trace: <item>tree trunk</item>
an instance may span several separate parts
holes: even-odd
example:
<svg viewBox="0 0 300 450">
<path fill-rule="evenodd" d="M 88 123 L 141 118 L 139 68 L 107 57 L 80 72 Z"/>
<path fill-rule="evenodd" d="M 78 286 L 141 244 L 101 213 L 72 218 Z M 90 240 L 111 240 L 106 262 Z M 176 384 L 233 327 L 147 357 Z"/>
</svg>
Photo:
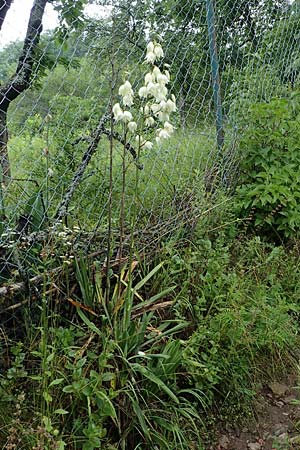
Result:
<svg viewBox="0 0 300 450">
<path fill-rule="evenodd" d="M 6 85 L 0 87 L 0 161 L 2 168 L 3 180 L 6 185 L 10 178 L 10 167 L 7 146 L 8 139 L 7 124 L 7 113 L 10 103 L 15 99 L 23 92 L 29 88 L 34 74 L 34 67 L 35 63 L 34 56 L 40 37 L 42 30 L 42 20 L 47 2 L 47 0 L 34 0 L 33 6 L 31 10 L 22 52 L 19 58 L 18 65 L 14 76 L 10 79 Z M 13 0 L 4 1 L 0 0 L 0 27 L 2 25 L 5 15 Z"/>
<path fill-rule="evenodd" d="M 3 24 L 7 13 L 13 2 L 13 0 L 0 0 L 0 31 L 1 29 Z"/>
</svg>

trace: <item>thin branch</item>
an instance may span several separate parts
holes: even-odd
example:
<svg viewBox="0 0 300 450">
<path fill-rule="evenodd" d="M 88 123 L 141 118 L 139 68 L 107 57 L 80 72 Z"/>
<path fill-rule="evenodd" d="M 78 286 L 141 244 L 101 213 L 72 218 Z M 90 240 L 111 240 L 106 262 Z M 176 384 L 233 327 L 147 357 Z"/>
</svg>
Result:
<svg viewBox="0 0 300 450">
<path fill-rule="evenodd" d="M 166 301 L 159 303 L 154 303 L 156 304 L 146 306 L 135 312 L 131 314 L 131 318 L 134 319 L 139 316 L 143 315 L 144 313 L 152 311 L 156 311 L 160 309 L 164 309 L 173 306 L 174 302 L 174 300 L 170 300 L 172 301 Z"/>
<path fill-rule="evenodd" d="M 143 168 L 142 164 L 137 163 L 137 159 L 138 159 L 136 151 L 134 147 L 128 142 L 125 145 L 125 141 L 124 139 L 119 133 L 115 132 L 111 133 L 111 130 L 107 129 L 103 127 L 102 131 L 104 135 L 105 135 L 110 139 L 112 135 L 112 137 L 123 145 L 129 152 L 132 156 L 139 169 L 142 170 Z M 74 146 L 78 144 L 83 141 L 90 143 L 94 142 L 93 141 L 93 137 L 92 139 L 91 136 L 82 136 L 80 137 L 74 141 L 72 145 Z"/>
<path fill-rule="evenodd" d="M 143 169 L 143 165 L 139 164 L 138 161 L 138 156 L 135 149 L 129 142 L 125 142 L 124 138 L 118 133 L 114 131 L 112 134 L 110 130 L 104 128 L 103 130 L 103 134 L 107 135 L 110 139 L 112 135 L 112 138 L 118 141 L 119 141 L 132 156 L 136 164 L 138 169 L 142 170 Z"/>
<path fill-rule="evenodd" d="M 16 295 L 27 292 L 27 287 L 26 282 L 21 281 L 4 286 L 0 287 L 0 300 L 8 297 L 14 299 Z M 38 275 L 28 280 L 29 282 L 29 286 L 31 286 L 35 288 L 37 288 L 43 283 L 45 278 L 43 273 L 42 275 Z M 52 275 L 51 276 L 60 274 L 63 270 L 63 268 L 62 267 L 58 267 L 48 272 L 48 275 Z M 1 301 L 0 304 L 2 303 Z"/>
<path fill-rule="evenodd" d="M 80 164 L 73 177 L 68 189 L 65 194 L 63 199 L 58 208 L 55 217 L 57 222 L 61 221 L 66 216 L 69 204 L 77 187 L 80 183 L 87 167 L 90 162 L 92 157 L 96 151 L 102 135 L 107 135 L 110 139 L 112 137 L 120 142 L 132 156 L 138 168 L 142 171 L 143 167 L 140 163 L 139 165 L 136 151 L 130 143 L 126 143 L 123 137 L 119 133 L 106 129 L 104 125 L 109 118 L 108 114 L 104 114 L 92 136 L 84 136 L 76 140 L 73 144 L 73 146 L 84 140 L 90 143 L 83 156 Z"/>
<path fill-rule="evenodd" d="M 93 135 L 91 142 L 83 156 L 80 164 L 73 177 L 68 189 L 65 194 L 63 199 L 59 206 L 55 216 L 57 223 L 61 220 L 66 216 L 69 204 L 78 185 L 79 185 L 85 171 L 87 167 L 90 162 L 92 157 L 96 151 L 102 135 L 103 135 L 104 124 L 108 118 L 107 114 L 104 114 L 99 123 Z"/>
</svg>

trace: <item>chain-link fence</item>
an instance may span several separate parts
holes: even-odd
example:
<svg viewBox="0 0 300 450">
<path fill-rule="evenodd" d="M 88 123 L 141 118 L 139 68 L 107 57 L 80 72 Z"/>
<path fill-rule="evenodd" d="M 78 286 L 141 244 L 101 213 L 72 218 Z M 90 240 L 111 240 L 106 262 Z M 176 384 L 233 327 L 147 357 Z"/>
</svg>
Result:
<svg viewBox="0 0 300 450">
<path fill-rule="evenodd" d="M 39 267 L 54 270 L 70 262 L 76 252 L 101 255 L 101 264 L 121 260 L 133 236 L 137 252 L 158 247 L 162 241 L 178 232 L 188 233 L 212 205 L 208 203 L 206 195 L 218 181 L 224 186 L 230 185 L 236 175 L 236 161 L 241 119 L 247 117 L 248 106 L 255 102 L 268 102 L 272 96 L 282 96 L 298 87 L 300 66 L 300 3 L 283 0 L 207 0 L 169 1 L 165 0 L 93 2 L 93 15 L 84 15 L 85 2 L 34 0 L 32 4 L 26 39 L 7 44 L 1 51 L 0 76 L 0 145 L 2 169 L 2 181 L 0 195 L 1 221 L 0 270 L 3 296 L 39 281 Z M 126 123 L 118 120 L 112 109 L 115 104 L 125 102 L 118 88 L 128 80 L 134 93 L 133 104 L 127 107 L 139 129 L 129 132 Z M 146 75 L 158 66 L 160 74 L 171 78 L 163 85 L 168 90 L 159 101 L 151 91 L 144 97 L 138 94 Z M 176 98 L 176 110 L 159 119 L 159 111 L 150 108 L 145 121 L 145 108 L 148 102 L 157 103 L 172 99 Z M 47 23 L 47 7 L 52 6 L 57 13 L 59 22 L 56 29 L 41 33 L 41 22 Z M 156 60 L 145 62 L 149 41 L 162 47 L 164 55 Z M 9 17 L 10 1 L 0 1 L 1 26 Z M 172 129 L 169 139 L 157 139 L 166 122 L 171 123 Z M 22 14 L 22 2 L 14 1 L 15 14 Z"/>
</svg>

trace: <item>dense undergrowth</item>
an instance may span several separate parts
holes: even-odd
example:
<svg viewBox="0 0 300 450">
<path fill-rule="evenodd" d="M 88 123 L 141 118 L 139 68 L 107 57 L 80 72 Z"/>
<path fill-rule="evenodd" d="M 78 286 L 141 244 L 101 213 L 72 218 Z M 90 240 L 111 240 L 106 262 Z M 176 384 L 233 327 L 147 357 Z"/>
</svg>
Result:
<svg viewBox="0 0 300 450">
<path fill-rule="evenodd" d="M 27 306 L 17 312 L 17 320 L 27 323 L 17 336 L 15 331 L 3 326 L 1 342 L 2 349 L 0 386 L 1 394 L 1 418 L 0 439 L 2 448 L 47 449 L 145 449 L 204 448 L 206 416 L 215 407 L 238 405 L 241 410 L 253 398 L 256 382 L 275 376 L 297 361 L 299 302 L 299 244 L 296 239 L 287 246 L 266 243 L 262 237 L 244 235 L 231 221 L 228 205 L 218 217 L 206 217 L 206 223 L 199 224 L 188 239 L 183 232 L 162 245 L 159 260 L 150 267 L 141 261 L 134 263 L 131 271 L 126 267 L 112 275 L 109 302 L 103 287 L 103 273 L 82 259 L 78 260 L 75 276 L 68 289 L 65 280 L 58 291 L 50 279 L 45 279 L 43 292 L 32 305 L 32 313 Z"/>
<path fill-rule="evenodd" d="M 297 95 L 271 100 L 267 107 L 259 103 L 252 104 L 247 125 L 241 118 L 242 132 L 234 157 L 239 160 L 239 175 L 234 186 L 223 176 L 222 167 L 227 155 L 219 161 L 209 139 L 194 132 L 176 133 L 168 143 L 143 154 L 145 169 L 140 174 L 130 158 L 116 145 L 116 179 L 109 179 L 109 144 L 105 143 L 90 165 L 91 170 L 74 196 L 73 202 L 79 204 L 77 212 L 70 206 L 67 226 L 49 227 L 63 191 L 82 156 L 74 151 L 71 162 L 62 160 L 49 176 L 52 162 L 56 159 L 64 130 L 37 160 L 32 186 L 16 206 L 22 187 L 12 184 L 2 207 L 13 223 L 20 212 L 30 216 L 30 229 L 19 229 L 18 240 L 3 248 L 4 256 L 16 263 L 1 280 L 12 286 L 8 306 L 1 300 L 2 318 L 0 341 L 0 444 L 3 449 L 48 450 L 89 450 L 204 449 L 209 416 L 217 410 L 229 411 L 242 412 L 255 396 L 255 385 L 297 366 L 299 338 L 300 251 L 299 236 L 299 114 Z M 12 139 L 10 145 L 12 155 L 17 154 L 20 145 L 27 145 L 29 159 L 22 167 L 12 164 L 14 176 L 22 180 L 41 147 L 50 143 L 52 117 L 44 124 Z M 92 237 L 85 229 L 95 229 L 95 216 L 98 220 L 96 231 L 107 233 L 107 224 L 112 228 L 108 241 L 94 241 L 93 246 L 83 245 Z M 107 211 L 106 196 L 112 180 L 110 217 L 104 214 L 99 220 L 99 211 Z M 81 227 L 92 197 L 91 218 Z M 30 280 L 29 284 L 13 284 L 22 280 L 21 268 Z M 212 153 L 216 164 L 209 169 Z M 62 190 L 56 189 L 58 180 L 62 180 Z M 120 169 L 122 162 L 130 160 L 127 167 Z M 60 173 L 65 167 L 70 173 Z M 62 157 L 68 160 L 68 151 Z"/>
</svg>

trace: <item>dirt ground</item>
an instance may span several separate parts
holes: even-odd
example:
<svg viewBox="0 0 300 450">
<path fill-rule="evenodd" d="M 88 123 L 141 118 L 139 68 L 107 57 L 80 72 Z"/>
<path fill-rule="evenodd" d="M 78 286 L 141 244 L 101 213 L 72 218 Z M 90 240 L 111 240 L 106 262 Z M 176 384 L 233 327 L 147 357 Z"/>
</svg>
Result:
<svg viewBox="0 0 300 450">
<path fill-rule="evenodd" d="M 274 382 L 262 387 L 259 391 L 255 402 L 256 420 L 251 425 L 245 426 L 240 430 L 228 428 L 220 431 L 216 444 L 207 450 L 300 450 L 300 395 L 299 382 L 296 376 L 291 376 L 282 382 Z"/>
</svg>

